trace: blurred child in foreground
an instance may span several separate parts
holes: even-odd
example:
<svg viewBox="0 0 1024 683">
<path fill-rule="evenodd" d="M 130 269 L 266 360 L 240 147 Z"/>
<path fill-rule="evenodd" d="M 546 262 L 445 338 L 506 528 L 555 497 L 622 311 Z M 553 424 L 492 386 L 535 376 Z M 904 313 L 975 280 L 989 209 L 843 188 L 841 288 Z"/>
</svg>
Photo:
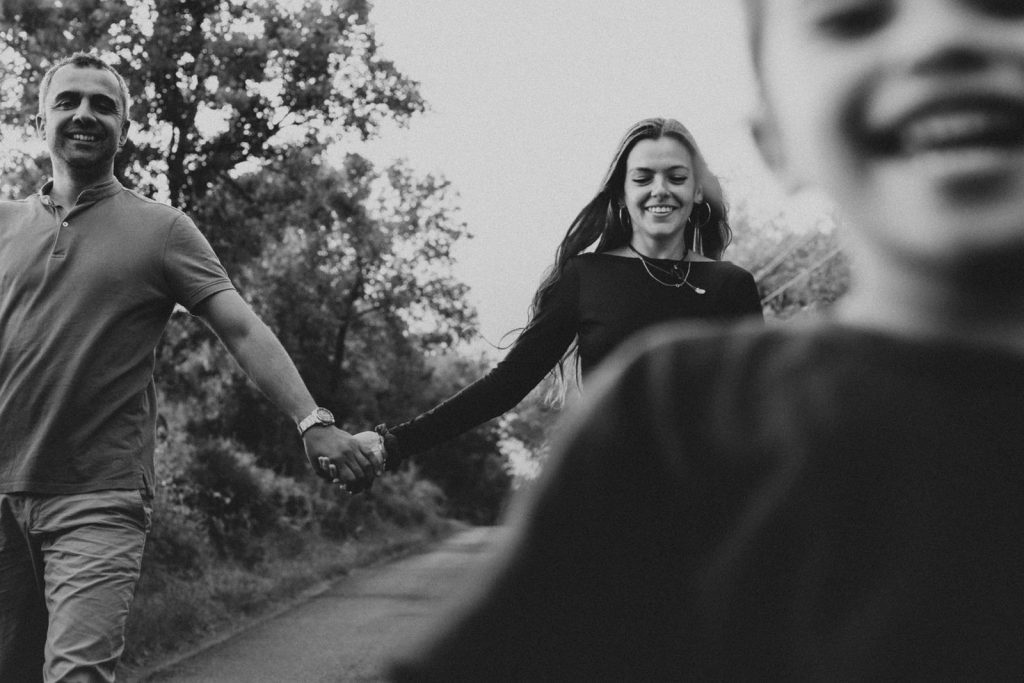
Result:
<svg viewBox="0 0 1024 683">
<path fill-rule="evenodd" d="M 832 195 L 845 215 L 854 270 L 852 290 L 829 323 L 728 332 L 664 327 L 607 362 L 580 410 L 569 420 L 540 485 L 516 518 L 517 541 L 485 585 L 431 640 L 395 667 L 395 680 L 1021 680 L 1024 672 L 1024 419 L 1024 2 L 1006 0 L 752 0 L 746 4 L 764 109 L 754 129 L 767 161 L 790 186 L 814 182 Z"/>
</svg>

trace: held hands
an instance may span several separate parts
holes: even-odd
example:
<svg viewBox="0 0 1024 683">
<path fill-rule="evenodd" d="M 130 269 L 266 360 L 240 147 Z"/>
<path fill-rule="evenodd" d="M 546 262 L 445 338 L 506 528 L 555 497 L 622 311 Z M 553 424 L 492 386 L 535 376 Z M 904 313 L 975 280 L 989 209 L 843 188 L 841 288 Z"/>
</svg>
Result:
<svg viewBox="0 0 1024 683">
<path fill-rule="evenodd" d="M 382 437 L 373 431 L 365 431 L 354 435 L 363 453 L 370 452 L 379 466 L 376 471 L 376 475 L 380 476 L 385 471 L 387 464 L 387 455 Z M 358 482 L 348 485 L 341 483 L 341 489 L 349 493 L 359 493 L 369 489 L 374 481 L 370 479 L 363 482 Z"/>
<path fill-rule="evenodd" d="M 354 438 L 359 442 L 360 446 L 364 451 L 368 450 L 373 454 L 380 464 L 378 475 L 382 473 L 386 466 L 387 456 L 384 446 L 383 438 L 377 433 L 373 431 L 364 431 L 354 435 Z"/>
<path fill-rule="evenodd" d="M 353 493 L 365 490 L 371 485 L 375 477 L 384 471 L 384 455 L 380 437 L 371 431 L 354 436 L 333 426 L 317 426 L 307 430 L 303 436 L 304 445 L 307 457 L 317 475 L 324 479 L 341 485 L 342 489 Z"/>
</svg>

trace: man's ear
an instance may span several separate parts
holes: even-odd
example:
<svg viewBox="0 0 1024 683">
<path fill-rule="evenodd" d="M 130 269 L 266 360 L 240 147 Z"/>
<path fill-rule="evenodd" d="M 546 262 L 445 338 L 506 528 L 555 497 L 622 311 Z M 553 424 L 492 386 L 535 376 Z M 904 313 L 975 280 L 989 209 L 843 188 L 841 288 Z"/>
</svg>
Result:
<svg viewBox="0 0 1024 683">
<path fill-rule="evenodd" d="M 37 133 L 41 139 L 45 140 L 45 116 L 37 114 L 34 118 L 36 130 Z"/>
<path fill-rule="evenodd" d="M 119 137 L 118 144 L 118 151 L 120 151 L 126 143 L 128 138 L 128 134 L 130 126 L 130 122 L 126 119 L 123 123 Z"/>
<path fill-rule="evenodd" d="M 777 126 L 773 115 L 768 109 L 766 105 L 761 105 L 758 111 L 750 120 L 750 127 L 753 138 L 765 163 L 781 182 L 786 189 L 791 192 L 799 190 L 806 185 L 805 181 L 797 175 L 789 163 L 784 152 L 784 147 L 781 134 Z"/>
</svg>

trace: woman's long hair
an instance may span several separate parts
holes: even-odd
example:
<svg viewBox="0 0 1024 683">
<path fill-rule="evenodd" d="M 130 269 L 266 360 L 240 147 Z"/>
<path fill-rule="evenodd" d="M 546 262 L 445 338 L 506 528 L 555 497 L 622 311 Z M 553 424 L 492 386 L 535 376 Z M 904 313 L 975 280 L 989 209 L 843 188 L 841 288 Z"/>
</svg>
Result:
<svg viewBox="0 0 1024 683">
<path fill-rule="evenodd" d="M 727 210 L 719 181 L 709 168 L 691 133 L 678 120 L 663 118 L 649 118 L 634 124 L 622 138 L 597 194 L 576 216 L 556 251 L 555 259 L 534 296 L 530 308 L 530 325 L 549 294 L 558 286 L 568 260 L 596 244 L 596 252 L 610 251 L 629 244 L 632 236 L 632 227 L 623 206 L 627 157 L 640 140 L 669 137 L 678 141 L 690 151 L 695 167 L 695 181 L 702 191 L 705 204 L 696 205 L 684 229 L 684 244 L 695 245 L 695 250 L 710 258 L 720 259 L 731 240 L 732 233 L 727 221 Z M 575 342 L 556 366 L 564 394 L 565 378 L 564 367 L 566 360 L 576 352 Z M 575 364 L 578 376 L 578 358 Z M 704 219 L 709 206 L 710 214 Z"/>
</svg>

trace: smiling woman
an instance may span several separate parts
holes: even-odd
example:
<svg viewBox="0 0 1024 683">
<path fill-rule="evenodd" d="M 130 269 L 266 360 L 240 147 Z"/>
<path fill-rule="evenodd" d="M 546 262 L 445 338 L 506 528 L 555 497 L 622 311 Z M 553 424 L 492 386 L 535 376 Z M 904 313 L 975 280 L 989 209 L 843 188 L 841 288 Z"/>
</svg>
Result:
<svg viewBox="0 0 1024 683">
<path fill-rule="evenodd" d="M 512 408 L 554 368 L 564 381 L 564 364 L 569 355 L 585 376 L 628 337 L 645 328 L 670 321 L 730 322 L 747 317 L 762 320 L 758 291 L 752 276 L 742 268 L 720 259 L 731 238 L 721 187 L 689 131 L 677 120 L 656 118 L 642 120 L 630 128 L 621 140 L 596 196 L 579 212 L 557 250 L 555 262 L 534 297 L 530 321 L 505 358 L 490 373 L 435 408 L 393 428 L 377 427 L 385 439 L 388 467 L 394 469 L 409 455 L 431 448 Z"/>
<path fill-rule="evenodd" d="M 703 202 L 703 192 L 695 180 L 693 156 L 687 147 L 672 137 L 639 140 L 627 157 L 627 170 L 622 204 L 626 209 L 634 230 L 632 242 L 643 248 L 635 252 L 663 258 L 678 259 L 686 254 L 685 229 L 695 206 Z"/>
</svg>

